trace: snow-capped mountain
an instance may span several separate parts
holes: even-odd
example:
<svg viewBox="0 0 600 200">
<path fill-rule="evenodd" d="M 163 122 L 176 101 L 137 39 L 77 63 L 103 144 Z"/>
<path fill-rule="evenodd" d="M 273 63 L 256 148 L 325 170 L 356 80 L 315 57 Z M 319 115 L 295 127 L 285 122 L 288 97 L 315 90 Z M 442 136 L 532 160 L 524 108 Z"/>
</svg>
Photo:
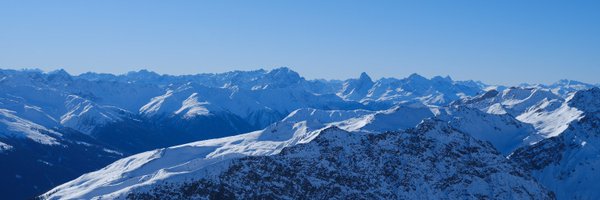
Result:
<svg viewBox="0 0 600 200">
<path fill-rule="evenodd" d="M 352 79 L 345 81 L 343 87 L 337 95 L 346 99 L 358 101 L 365 103 L 374 102 L 391 102 L 395 103 L 405 101 L 410 101 L 417 100 L 428 105 L 445 105 L 453 101 L 458 100 L 464 97 L 476 95 L 482 92 L 488 86 L 480 82 L 458 81 L 454 81 L 449 77 L 440 77 L 438 76 L 428 79 L 417 74 L 413 74 L 408 77 L 403 79 L 387 78 L 383 78 L 374 82 L 371 79 L 366 73 L 362 73 L 358 79 Z"/>
<path fill-rule="evenodd" d="M 534 177 L 549 189 L 554 191 L 558 199 L 596 199 L 600 198 L 600 185 L 597 184 L 597 180 L 600 179 L 600 173 L 597 172 L 600 166 L 600 129 L 600 88 L 593 88 L 588 90 L 576 92 L 568 101 L 568 105 L 582 112 L 582 117 L 571 123 L 565 131 L 558 136 L 544 140 L 532 146 L 526 146 L 516 151 L 510 159 L 520 162 L 526 169 L 531 170 Z"/>
<path fill-rule="evenodd" d="M 563 132 L 568 127 L 569 123 L 581 117 L 580 111 L 567 104 L 565 99 L 547 89 L 541 88 L 529 88 L 511 87 L 500 92 L 496 90 L 490 90 L 483 94 L 473 97 L 465 98 L 452 104 L 457 105 L 464 105 L 479 109 L 485 112 L 495 114 L 508 114 L 515 117 L 520 121 L 533 125 L 536 129 L 541 137 L 547 138 L 556 136 Z"/>
<path fill-rule="evenodd" d="M 360 153 L 372 142 L 357 142 L 373 137 L 389 142 L 418 133 L 436 141 L 425 151 L 427 155 L 444 153 L 438 147 L 461 141 L 460 147 L 484 149 L 481 153 L 465 152 L 464 156 L 490 161 L 489 166 L 449 165 L 442 158 L 436 166 L 474 170 L 495 166 L 493 176 L 482 179 L 478 175 L 458 173 L 463 181 L 444 188 L 434 187 L 427 190 L 446 193 L 452 198 L 498 195 L 503 197 L 524 198 L 519 192 L 531 192 L 529 198 L 553 198 L 545 186 L 555 193 L 561 193 L 560 187 L 548 185 L 533 172 L 535 179 L 530 179 L 527 171 L 522 173 L 508 157 L 517 158 L 536 146 L 574 134 L 571 129 L 584 121 L 598 121 L 589 114 L 596 112 L 588 105 L 595 105 L 594 98 L 581 98 L 580 90 L 590 88 L 594 85 L 571 81 L 560 81 L 551 85 L 530 85 L 519 87 L 490 86 L 476 81 L 459 81 L 437 76 L 430 79 L 414 74 L 402 79 L 386 78 L 374 80 L 364 73 L 354 80 L 307 80 L 288 67 L 270 70 L 236 71 L 215 74 L 163 75 L 144 70 L 120 75 L 89 73 L 74 76 L 61 69 L 47 73 L 37 70 L 0 70 L 0 158 L 5 164 L 1 180 L 18 183 L 2 189 L 20 191 L 13 199 L 32 197 L 75 177 L 80 177 L 48 192 L 44 197 L 60 198 L 125 197 L 132 192 L 131 198 L 154 197 L 166 189 L 159 182 L 171 182 L 190 190 L 185 184 L 203 184 L 212 189 L 192 194 L 201 196 L 207 191 L 226 192 L 211 185 L 218 180 L 229 190 L 238 186 L 229 184 L 235 179 L 220 179 L 225 171 L 213 170 L 217 168 L 228 169 L 236 163 L 240 166 L 262 166 L 271 161 L 284 166 L 290 162 L 315 163 L 315 149 L 333 150 L 346 144 L 357 148 L 339 155 L 349 159 L 360 159 L 370 164 L 374 162 Z M 386 184 L 387 191 L 374 191 L 355 197 L 419 197 L 415 191 L 390 192 L 394 188 Z M 407 151 L 424 143 L 412 141 L 402 146 L 370 148 L 385 155 L 388 150 Z M 349 185 L 325 179 L 321 183 L 353 191 L 360 187 L 372 187 L 378 185 Z M 412 179 L 401 183 L 411 186 L 439 183 L 444 176 L 423 180 Z M 341 139 L 338 146 L 324 146 L 318 141 L 331 141 L 326 130 L 334 130 L 334 138 Z M 366 167 L 342 158 L 335 170 L 348 172 L 345 166 Z M 374 178 L 389 170 L 372 165 L 374 172 L 359 175 Z M 428 123 L 436 124 L 436 133 L 418 132 Z M 490 188 L 473 188 L 468 181 L 478 181 Z M 81 176 L 84 172 L 95 170 L 122 157 L 122 159 L 98 171 Z M 516 190 L 497 180 L 506 180 L 522 187 Z M 246 176 L 245 171 L 230 171 L 232 177 Z M 295 193 L 281 192 L 278 197 L 294 197 Z M 349 198 L 356 193 L 349 192 L 336 197 Z M 515 196 L 503 196 L 505 192 L 516 192 Z M 291 148 L 303 153 L 288 154 Z M 399 158 L 385 158 L 389 163 Z M 315 173 L 301 175 L 314 178 Z M 404 160 L 416 159 L 411 157 L 400 157 Z M 300 166 L 288 170 L 303 170 Z M 273 173 L 283 179 L 286 175 Z M 417 175 L 423 171 L 409 171 Z M 202 182 L 188 182 L 190 178 Z M 265 185 L 283 183 L 274 181 Z M 407 167 L 401 163 L 397 167 Z"/>
<path fill-rule="evenodd" d="M 345 99 L 353 100 L 355 101 L 359 101 L 369 94 L 370 89 L 373 87 L 374 83 L 370 77 L 365 73 L 363 71 L 358 79 L 350 79 L 344 82 L 343 87 L 340 91 L 338 95 Z"/>
</svg>

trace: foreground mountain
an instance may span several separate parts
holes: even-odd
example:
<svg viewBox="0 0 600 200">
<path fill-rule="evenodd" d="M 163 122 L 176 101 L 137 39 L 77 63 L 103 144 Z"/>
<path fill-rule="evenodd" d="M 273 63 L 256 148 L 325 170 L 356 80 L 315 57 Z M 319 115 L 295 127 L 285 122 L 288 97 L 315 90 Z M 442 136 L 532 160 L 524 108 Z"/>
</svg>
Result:
<svg viewBox="0 0 600 200">
<path fill-rule="evenodd" d="M 322 129 L 302 137 L 301 144 L 280 149 L 275 155 L 272 150 L 277 149 L 282 145 L 269 144 L 267 139 L 257 150 L 245 153 L 253 156 L 241 157 L 225 146 L 247 143 L 239 136 L 217 140 L 200 142 L 142 154 L 119 161 L 97 172 L 89 174 L 55 189 L 44 195 L 47 199 L 66 198 L 90 198 L 94 197 L 124 199 L 184 199 L 201 198 L 224 199 L 269 198 L 281 199 L 290 198 L 365 198 L 369 199 L 430 198 L 473 199 L 488 198 L 537 199 L 553 199 L 553 194 L 545 189 L 519 167 L 503 156 L 487 143 L 475 139 L 450 127 L 443 121 L 429 120 L 408 131 L 382 133 L 348 132 L 334 127 Z M 103 182 L 106 177 L 118 177 L 123 183 Z M 132 185 L 128 180 L 143 180 L 145 184 Z M 105 186 L 91 189 L 86 187 L 100 183 L 105 183 Z M 104 178 L 94 177 L 103 174 Z"/>
</svg>

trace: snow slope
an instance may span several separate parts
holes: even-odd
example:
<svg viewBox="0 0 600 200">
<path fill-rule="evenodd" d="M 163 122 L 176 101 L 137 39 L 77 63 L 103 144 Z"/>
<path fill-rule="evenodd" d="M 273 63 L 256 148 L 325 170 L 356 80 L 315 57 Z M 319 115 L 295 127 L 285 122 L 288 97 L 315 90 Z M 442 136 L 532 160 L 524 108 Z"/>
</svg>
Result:
<svg viewBox="0 0 600 200">
<path fill-rule="evenodd" d="M 352 111 L 336 110 L 300 109 L 293 112 L 281 121 L 273 124 L 263 130 L 248 133 L 224 138 L 201 141 L 173 147 L 138 154 L 118 161 L 98 171 L 86 174 L 72 181 L 62 185 L 44 195 L 50 199 L 59 198 L 91 198 L 99 196 L 112 197 L 122 196 L 135 188 L 142 188 L 149 185 L 166 180 L 178 180 L 182 177 L 188 177 L 210 165 L 245 156 L 254 156 L 273 155 L 279 153 L 283 148 L 309 142 L 317 136 L 321 130 L 331 126 L 338 125 L 353 131 L 377 131 L 398 130 L 415 126 L 425 118 L 433 115 L 428 107 L 410 104 L 383 111 L 351 110 Z M 413 111 L 428 113 L 419 115 L 424 118 L 402 118 Z M 390 125 L 383 127 L 372 125 L 381 125 L 388 122 Z"/>
<path fill-rule="evenodd" d="M 143 153 L 120 160 L 96 172 L 90 173 L 54 189 L 42 196 L 47 199 L 68 199 L 72 198 L 99 199 L 103 198 L 118 199 L 132 198 L 186 199 L 206 197 L 211 194 L 233 195 L 228 198 L 293 198 L 314 196 L 332 198 L 474 198 L 493 197 L 527 199 L 551 199 L 551 194 L 512 164 L 487 143 L 476 140 L 448 126 L 445 122 L 430 120 L 406 132 L 389 132 L 384 134 L 359 132 L 347 132 L 337 128 L 323 128 L 309 132 L 305 132 L 306 123 L 294 123 L 292 137 L 284 141 L 272 136 L 284 130 L 274 128 L 232 137 L 204 141 Z M 339 116 L 349 113 L 328 113 Z M 445 170 L 441 173 L 431 173 L 439 170 Z M 284 132 L 288 137 L 290 132 Z"/>
<path fill-rule="evenodd" d="M 133 191 L 146 191 L 161 183 L 168 182 L 180 183 L 191 178 L 203 177 L 208 173 L 212 174 L 219 173 L 221 168 L 231 160 L 249 156 L 269 156 L 279 154 L 284 148 L 309 143 L 325 129 L 334 126 L 346 131 L 350 131 L 354 134 L 376 134 L 388 131 L 399 131 L 412 128 L 427 118 L 435 117 L 439 120 L 453 120 L 445 125 L 461 134 L 472 135 L 483 140 L 489 140 L 498 147 L 486 146 L 492 151 L 496 152 L 496 148 L 501 149 L 503 153 L 507 154 L 513 149 L 524 144 L 527 137 L 533 133 L 533 127 L 528 127 L 513 118 L 489 114 L 473 109 L 452 109 L 442 110 L 417 103 L 406 103 L 388 110 L 378 111 L 356 110 L 349 111 L 337 110 L 300 109 L 293 112 L 281 121 L 273 124 L 263 130 L 224 138 L 201 141 L 139 154 L 118 161 L 98 171 L 86 174 L 70 182 L 64 184 L 46 193 L 44 197 L 49 199 L 72 198 L 124 198 Z M 474 123 L 486 126 L 475 127 L 473 120 L 481 120 Z M 501 153 L 496 153 L 500 157 L 504 159 Z M 344 143 L 344 139 L 338 141 Z"/>
<path fill-rule="evenodd" d="M 510 158 L 522 164 L 526 169 L 530 170 L 533 175 L 541 183 L 555 192 L 557 199 L 596 199 L 600 198 L 600 185 L 596 184 L 600 177 L 600 173 L 596 172 L 600 169 L 600 128 L 600 88 L 593 88 L 588 90 L 576 92 L 568 102 L 569 105 L 583 112 L 582 117 L 572 122 L 564 132 L 558 136 L 544 140 L 535 145 L 518 149 Z"/>
<path fill-rule="evenodd" d="M 331 119 L 347 119 L 369 111 L 322 111 L 311 109 L 304 109 L 293 112 L 285 119 L 268 127 L 263 130 L 224 138 L 201 141 L 173 147 L 146 152 L 122 159 L 98 171 L 86 174 L 74 180 L 64 184 L 48 192 L 44 196 L 49 199 L 89 199 L 102 196 L 112 198 L 125 195 L 132 189 L 146 187 L 159 181 L 170 180 L 178 180 L 182 177 L 189 176 L 207 166 L 244 156 L 272 155 L 277 153 L 285 147 L 307 142 L 313 139 L 321 129 L 326 127 L 325 123 L 330 122 L 329 117 L 322 118 L 319 122 L 317 116 L 335 116 Z M 311 118 L 305 118 L 308 114 Z"/>
<path fill-rule="evenodd" d="M 507 114 L 489 114 L 476 109 L 463 106 L 454 106 L 444 110 L 437 118 L 449 122 L 451 126 L 477 139 L 490 142 L 494 147 L 504 155 L 508 155 L 519 147 L 526 146 L 538 142 L 544 138 L 538 135 L 532 125 L 522 122 Z"/>
</svg>

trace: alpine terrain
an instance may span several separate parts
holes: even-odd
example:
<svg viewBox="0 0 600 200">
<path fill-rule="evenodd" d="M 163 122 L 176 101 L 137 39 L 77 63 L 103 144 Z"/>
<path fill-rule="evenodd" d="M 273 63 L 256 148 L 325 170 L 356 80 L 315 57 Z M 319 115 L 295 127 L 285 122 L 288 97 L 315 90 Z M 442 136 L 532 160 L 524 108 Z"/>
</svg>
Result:
<svg viewBox="0 0 600 200">
<path fill-rule="evenodd" d="M 600 90 L 597 85 L 563 79 L 553 84 L 523 84 L 515 86 L 490 85 L 474 80 L 459 81 L 439 76 L 428 78 L 415 74 L 402 78 L 383 78 L 375 80 L 365 73 L 348 80 L 308 80 L 286 67 L 269 70 L 239 71 L 185 75 L 163 75 L 144 70 L 118 75 L 89 72 L 73 76 L 63 70 L 47 72 L 39 70 L 0 70 L 0 174 L 2 199 L 341 199 L 600 199 L 600 129 Z"/>
</svg>

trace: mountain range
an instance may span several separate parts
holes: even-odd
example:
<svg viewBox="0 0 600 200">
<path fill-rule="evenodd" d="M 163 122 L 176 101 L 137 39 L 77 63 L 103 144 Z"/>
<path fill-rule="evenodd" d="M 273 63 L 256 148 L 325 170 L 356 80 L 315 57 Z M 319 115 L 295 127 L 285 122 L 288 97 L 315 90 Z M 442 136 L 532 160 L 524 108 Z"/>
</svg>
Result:
<svg viewBox="0 0 600 200">
<path fill-rule="evenodd" d="M 307 80 L 287 67 L 270 70 L 237 71 L 215 74 L 161 75 L 145 70 L 120 75 L 93 73 L 71 75 L 63 70 L 44 72 L 37 70 L 0 70 L 0 154 L 2 182 L 14 183 L 0 189 L 7 199 L 23 199 L 37 197 L 43 199 L 209 199 L 287 198 L 436 199 L 600 199 L 600 190 L 595 171 L 600 165 L 598 147 L 600 118 L 600 90 L 597 85 L 565 80 L 550 85 L 526 84 L 511 87 L 484 84 L 478 81 L 456 81 L 448 77 L 437 76 L 430 79 L 414 74 L 402 79 L 384 78 L 374 81 L 364 72 L 357 79 L 339 80 Z"/>
</svg>

